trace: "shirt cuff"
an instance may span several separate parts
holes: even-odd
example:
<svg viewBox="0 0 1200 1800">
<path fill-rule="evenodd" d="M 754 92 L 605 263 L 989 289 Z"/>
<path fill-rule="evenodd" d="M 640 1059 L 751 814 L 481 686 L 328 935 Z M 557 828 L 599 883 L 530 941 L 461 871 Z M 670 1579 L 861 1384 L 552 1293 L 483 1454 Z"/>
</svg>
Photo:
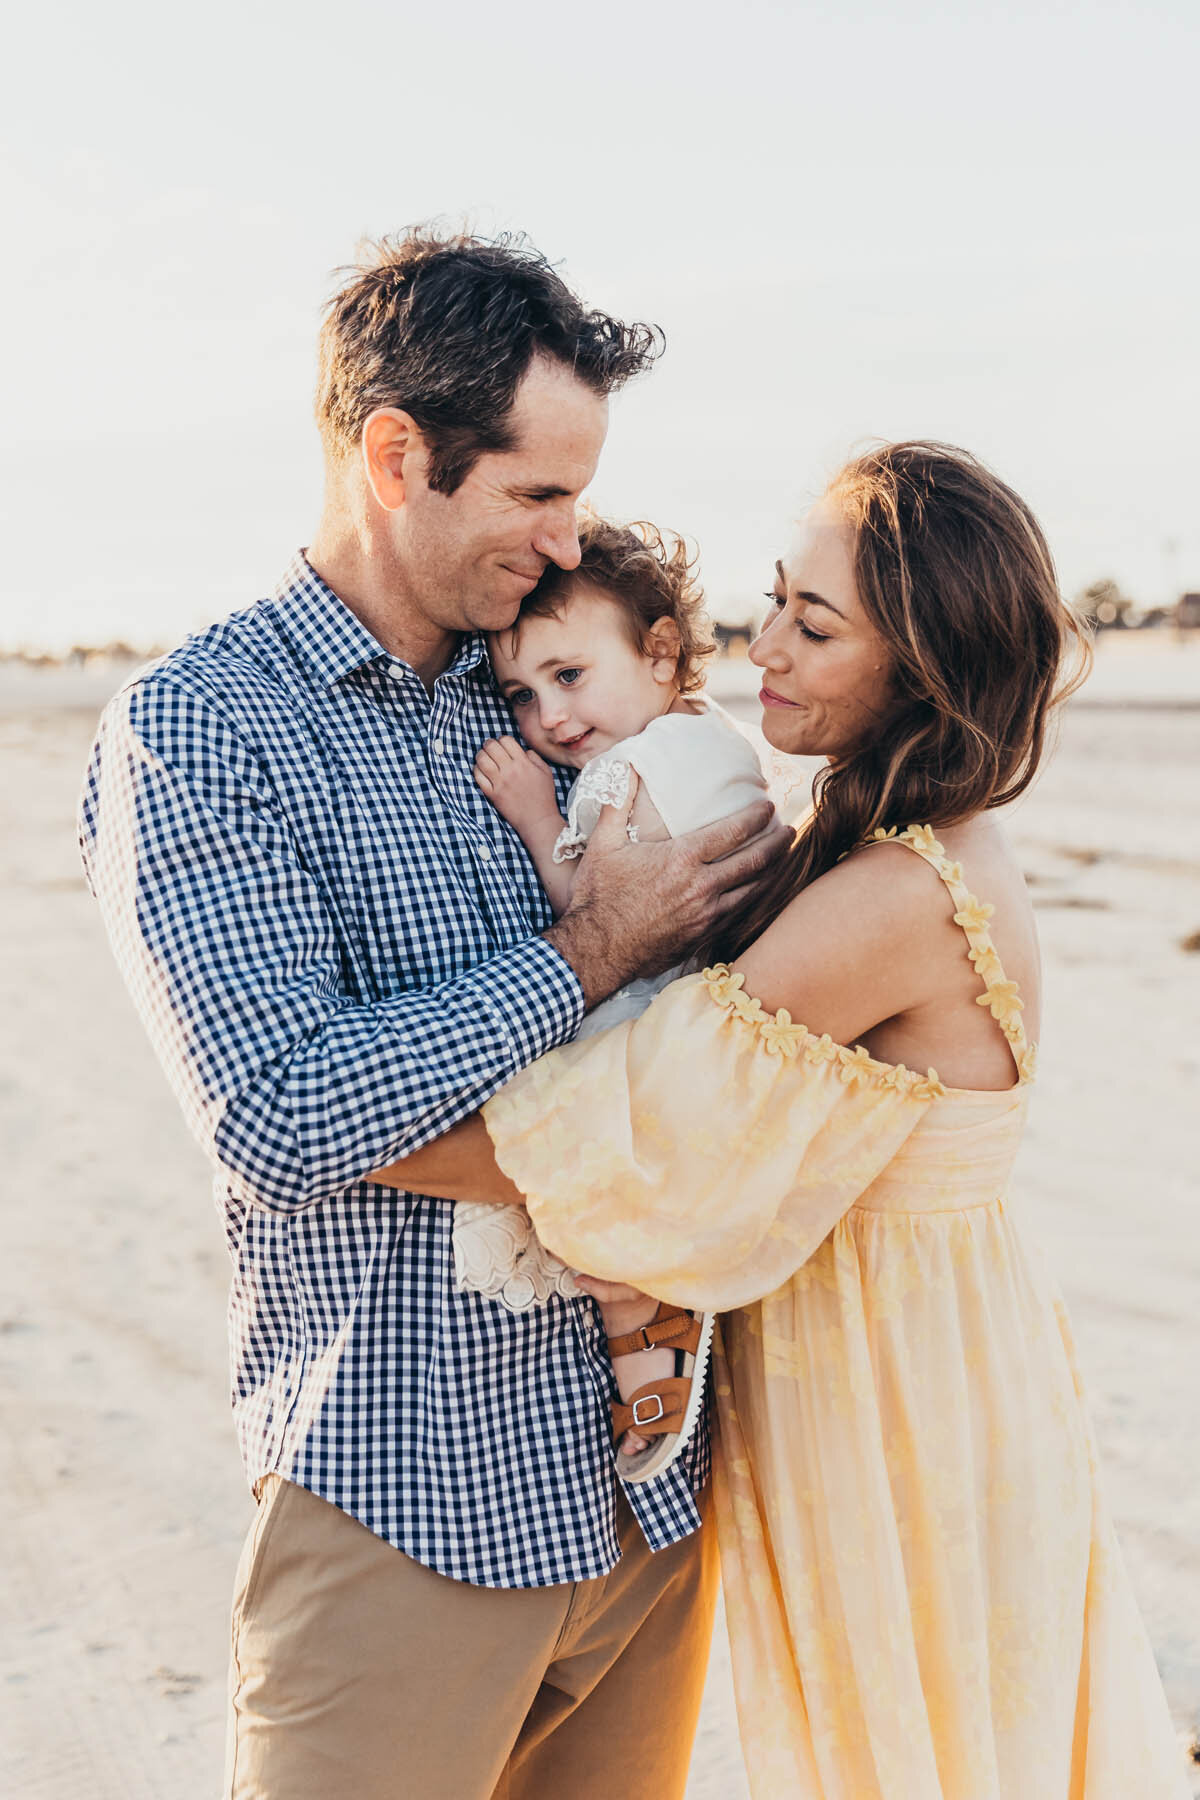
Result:
<svg viewBox="0 0 1200 1800">
<path fill-rule="evenodd" d="M 536 935 L 465 976 L 461 987 L 477 990 L 482 1001 L 497 1015 L 498 1026 L 510 1042 L 513 1072 L 523 1069 L 546 1052 L 572 1039 L 578 1031 L 585 1013 L 584 994 L 577 976 L 567 960 L 546 940 Z"/>
</svg>

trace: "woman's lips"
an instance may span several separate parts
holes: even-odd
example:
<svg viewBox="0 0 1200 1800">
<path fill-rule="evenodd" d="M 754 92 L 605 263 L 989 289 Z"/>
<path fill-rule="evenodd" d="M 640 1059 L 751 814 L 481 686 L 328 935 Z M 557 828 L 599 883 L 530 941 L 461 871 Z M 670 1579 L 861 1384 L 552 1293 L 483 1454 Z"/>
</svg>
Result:
<svg viewBox="0 0 1200 1800">
<path fill-rule="evenodd" d="M 770 707 L 795 708 L 797 703 L 792 702 L 777 694 L 765 686 L 760 689 L 760 702 L 765 706 Z"/>
</svg>

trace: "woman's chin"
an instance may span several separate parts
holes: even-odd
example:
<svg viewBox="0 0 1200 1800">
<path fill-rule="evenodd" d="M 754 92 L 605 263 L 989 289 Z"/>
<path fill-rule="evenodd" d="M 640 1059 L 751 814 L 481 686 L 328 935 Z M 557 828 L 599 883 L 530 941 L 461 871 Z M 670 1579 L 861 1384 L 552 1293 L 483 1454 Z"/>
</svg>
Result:
<svg viewBox="0 0 1200 1800">
<path fill-rule="evenodd" d="M 799 756 L 819 755 L 823 752 L 821 746 L 811 741 L 815 734 L 805 726 L 804 720 L 798 713 L 786 711 L 775 707 L 764 707 L 761 723 L 762 734 L 770 746 L 784 754 Z"/>
</svg>

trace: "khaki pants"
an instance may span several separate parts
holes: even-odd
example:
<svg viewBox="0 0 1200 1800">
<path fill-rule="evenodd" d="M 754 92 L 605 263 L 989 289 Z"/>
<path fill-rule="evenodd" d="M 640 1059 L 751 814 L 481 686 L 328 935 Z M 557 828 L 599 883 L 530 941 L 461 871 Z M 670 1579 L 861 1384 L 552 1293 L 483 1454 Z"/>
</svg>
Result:
<svg viewBox="0 0 1200 1800">
<path fill-rule="evenodd" d="M 620 1503 L 621 1562 L 607 1577 L 535 1589 L 490 1589 L 450 1580 L 406 1557 L 340 1510 L 295 1485 L 270 1476 L 243 1552 L 234 1596 L 227 1800 L 679 1800 L 683 1795 L 707 1666 L 717 1579 L 715 1534 L 703 1500 L 704 1530 L 652 1556 L 623 1499 Z"/>
</svg>

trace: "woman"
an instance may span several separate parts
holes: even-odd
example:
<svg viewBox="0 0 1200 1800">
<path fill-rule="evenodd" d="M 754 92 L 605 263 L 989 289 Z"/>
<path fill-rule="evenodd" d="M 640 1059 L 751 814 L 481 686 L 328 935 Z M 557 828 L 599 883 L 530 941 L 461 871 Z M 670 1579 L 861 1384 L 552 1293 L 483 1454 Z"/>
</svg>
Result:
<svg viewBox="0 0 1200 1800">
<path fill-rule="evenodd" d="M 671 984 L 643 1017 L 542 1059 L 463 1127 L 396 1167 L 406 1185 L 437 1194 L 524 1198 L 541 1238 L 565 1261 L 677 1304 L 727 1313 L 715 1371 L 719 1422 L 718 1515 L 743 1745 L 755 1796 L 866 1800 L 1153 1800 L 1187 1793 L 1161 1689 L 1098 1490 L 1093 1447 L 1062 1307 L 1012 1212 L 1006 1190 L 1033 1079 L 1041 991 L 1034 918 L 1018 867 L 993 814 L 1033 778 L 1068 651 L 1080 645 L 1038 524 L 1011 490 L 961 450 L 899 443 L 852 462 L 836 479 L 783 564 L 752 659 L 763 671 L 764 733 L 779 751 L 827 758 L 811 812 L 773 884 L 722 949 L 733 961 Z"/>
</svg>

